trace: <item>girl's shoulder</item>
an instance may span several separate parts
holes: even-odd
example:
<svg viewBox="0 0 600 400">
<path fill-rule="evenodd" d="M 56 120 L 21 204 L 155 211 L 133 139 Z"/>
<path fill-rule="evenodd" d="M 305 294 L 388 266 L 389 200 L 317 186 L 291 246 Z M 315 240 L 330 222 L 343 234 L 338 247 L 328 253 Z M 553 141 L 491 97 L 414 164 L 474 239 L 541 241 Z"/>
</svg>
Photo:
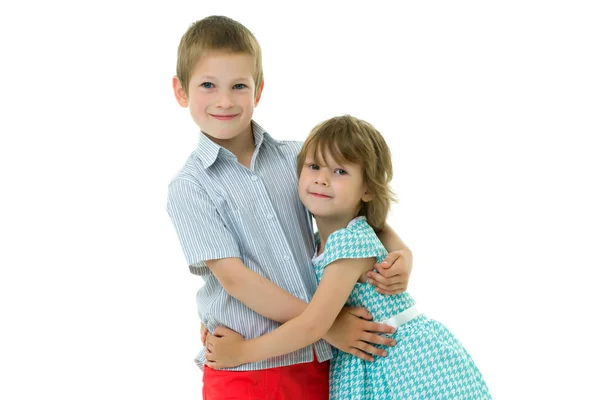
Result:
<svg viewBox="0 0 600 400">
<path fill-rule="evenodd" d="M 328 238 L 323 253 L 326 254 L 326 258 L 332 259 L 345 258 L 359 258 L 380 257 L 385 250 L 371 226 L 367 223 L 365 217 L 359 217 L 352 220 L 347 226 L 332 233 Z"/>
<path fill-rule="evenodd" d="M 347 226 L 332 233 L 328 239 L 326 245 L 332 240 L 332 242 L 336 242 L 350 240 L 356 241 L 358 240 L 362 243 L 372 241 L 376 242 L 379 241 L 377 235 L 371 226 L 367 223 L 366 218 L 361 216 L 351 220 Z"/>
</svg>

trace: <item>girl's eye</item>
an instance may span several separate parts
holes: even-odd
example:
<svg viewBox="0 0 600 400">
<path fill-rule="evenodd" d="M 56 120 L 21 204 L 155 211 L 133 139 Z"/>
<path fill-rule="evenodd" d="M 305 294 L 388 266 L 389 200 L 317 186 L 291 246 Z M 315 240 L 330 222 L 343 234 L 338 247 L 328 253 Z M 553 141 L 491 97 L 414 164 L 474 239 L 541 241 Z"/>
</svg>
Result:
<svg viewBox="0 0 600 400">
<path fill-rule="evenodd" d="M 309 163 L 307 166 L 309 169 L 314 170 L 319 170 L 319 166 L 313 163 Z"/>
<path fill-rule="evenodd" d="M 210 82 L 205 82 L 200 85 L 200 86 L 206 89 L 210 89 L 214 87 L 214 84 Z"/>
<path fill-rule="evenodd" d="M 334 172 L 339 175 L 345 175 L 348 173 L 345 170 L 337 168 Z"/>
<path fill-rule="evenodd" d="M 245 84 L 236 84 L 232 87 L 235 89 L 243 89 L 247 87 Z"/>
</svg>

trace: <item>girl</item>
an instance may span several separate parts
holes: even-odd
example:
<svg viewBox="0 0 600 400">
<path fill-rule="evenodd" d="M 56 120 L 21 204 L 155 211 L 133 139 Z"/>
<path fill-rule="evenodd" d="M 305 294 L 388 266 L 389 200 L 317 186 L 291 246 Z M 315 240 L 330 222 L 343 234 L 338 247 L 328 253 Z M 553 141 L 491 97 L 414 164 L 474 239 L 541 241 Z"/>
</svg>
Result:
<svg viewBox="0 0 600 400">
<path fill-rule="evenodd" d="M 397 327 L 392 337 L 398 344 L 388 349 L 388 354 L 370 363 L 343 352 L 335 351 L 330 370 L 330 399 L 491 399 L 488 389 L 472 359 L 454 336 L 439 322 L 429 319 L 417 309 L 415 302 L 407 292 L 393 296 L 378 295 L 371 285 L 359 282 L 362 275 L 372 269 L 373 263 L 382 261 L 388 253 L 375 234 L 383 227 L 393 196 L 389 186 L 392 176 L 392 165 L 390 152 L 381 134 L 368 123 L 350 116 L 341 116 L 325 121 L 313 129 L 298 156 L 299 194 L 301 200 L 314 217 L 318 228 L 317 250 L 312 262 L 320 285 L 304 312 L 266 335 L 247 341 L 237 333 L 220 326 L 207 341 L 207 365 L 213 368 L 225 368 L 286 354 L 306 346 L 322 338 L 344 306 L 365 307 L 373 314 L 373 319 Z"/>
</svg>

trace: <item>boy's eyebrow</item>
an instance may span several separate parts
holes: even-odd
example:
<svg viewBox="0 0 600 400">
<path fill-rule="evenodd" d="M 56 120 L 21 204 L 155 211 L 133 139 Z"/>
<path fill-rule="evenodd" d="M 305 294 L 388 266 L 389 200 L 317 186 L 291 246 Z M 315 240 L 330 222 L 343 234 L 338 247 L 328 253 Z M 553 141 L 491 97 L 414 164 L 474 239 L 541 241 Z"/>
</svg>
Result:
<svg viewBox="0 0 600 400">
<path fill-rule="evenodd" d="M 200 78 L 203 79 L 218 81 L 218 78 L 214 76 L 208 75 L 201 75 Z M 238 77 L 240 78 L 235 78 L 231 80 L 233 81 L 250 81 L 253 79 L 250 77 Z"/>
</svg>

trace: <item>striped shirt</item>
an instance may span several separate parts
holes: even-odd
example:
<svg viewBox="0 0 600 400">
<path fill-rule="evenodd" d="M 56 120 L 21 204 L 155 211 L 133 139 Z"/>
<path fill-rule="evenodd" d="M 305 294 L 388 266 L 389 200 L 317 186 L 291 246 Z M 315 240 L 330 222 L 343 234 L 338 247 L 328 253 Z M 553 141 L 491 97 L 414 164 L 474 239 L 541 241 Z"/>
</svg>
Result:
<svg viewBox="0 0 600 400">
<path fill-rule="evenodd" d="M 198 312 L 203 323 L 212 332 L 219 324 L 233 329 L 248 339 L 261 336 L 277 328 L 280 324 L 258 314 L 228 294 L 205 264 L 206 260 L 237 257 L 251 270 L 265 277 L 280 287 L 303 301 L 309 302 L 317 287 L 316 277 L 311 261 L 315 249 L 311 217 L 299 199 L 297 189 L 296 158 L 301 146 L 301 142 L 275 140 L 257 124 L 252 122 L 255 146 L 250 168 L 241 165 L 234 154 L 200 134 L 198 146 L 169 185 L 167 209 L 176 230 L 191 272 L 204 278 L 205 283 L 196 296 Z M 322 340 L 315 344 L 286 355 L 240 366 L 231 370 L 254 370 L 277 367 L 313 361 L 313 348 L 320 362 L 333 357 L 329 345 Z M 203 348 L 195 361 L 201 368 L 205 361 Z"/>
</svg>

